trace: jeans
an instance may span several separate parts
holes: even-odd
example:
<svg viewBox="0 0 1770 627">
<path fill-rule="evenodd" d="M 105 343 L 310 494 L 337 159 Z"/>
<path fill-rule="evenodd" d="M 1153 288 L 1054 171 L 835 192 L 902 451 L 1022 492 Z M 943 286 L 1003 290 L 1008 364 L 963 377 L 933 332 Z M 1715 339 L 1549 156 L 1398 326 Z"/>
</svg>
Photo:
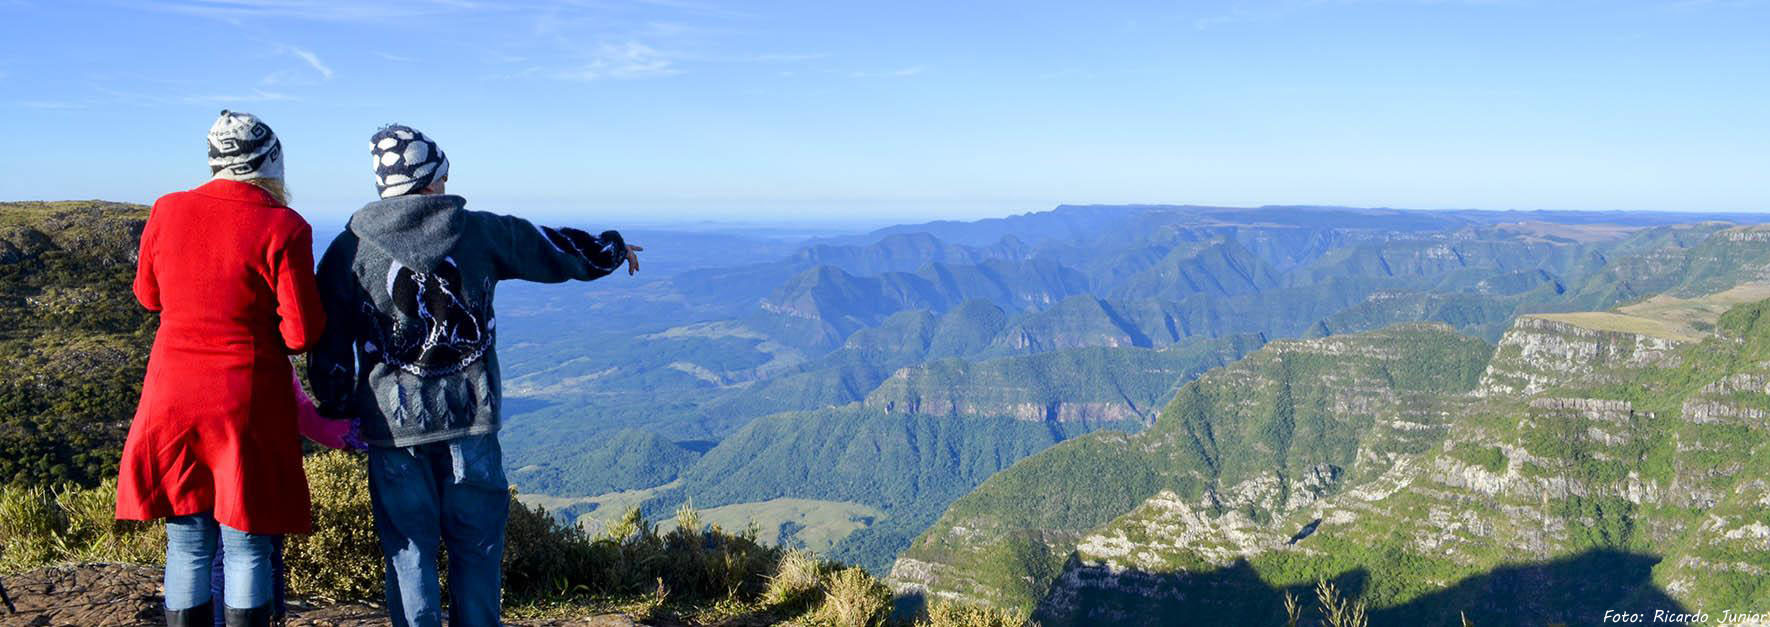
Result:
<svg viewBox="0 0 1770 627">
<path fill-rule="evenodd" d="M 375 526 L 386 562 L 386 598 L 392 623 L 397 627 L 434 627 L 442 624 L 438 563 L 438 541 L 447 547 L 450 606 L 449 623 L 458 626 L 498 626 L 501 614 L 501 564 L 510 499 L 496 434 L 484 434 L 409 447 L 369 449 L 369 479 Z"/>
<path fill-rule="evenodd" d="M 257 608 L 270 602 L 272 594 L 271 554 L 279 536 L 251 534 L 218 524 L 209 513 L 169 518 L 166 523 L 167 545 L 164 589 L 167 608 L 173 610 L 191 609 L 212 600 L 210 587 L 214 556 L 218 545 L 225 547 L 223 574 L 225 581 L 224 604 L 238 610 Z"/>
<path fill-rule="evenodd" d="M 272 615 L 280 617 L 286 613 L 286 578 L 283 560 L 284 536 L 273 536 L 272 552 L 270 556 L 272 583 L 271 600 L 273 604 Z M 219 596 L 225 599 L 225 569 L 224 565 L 226 546 L 217 547 L 215 558 L 212 563 L 212 577 L 210 581 L 211 598 Z M 213 607 L 213 623 L 215 627 L 225 627 L 225 612 L 222 604 L 218 604 Z"/>
</svg>

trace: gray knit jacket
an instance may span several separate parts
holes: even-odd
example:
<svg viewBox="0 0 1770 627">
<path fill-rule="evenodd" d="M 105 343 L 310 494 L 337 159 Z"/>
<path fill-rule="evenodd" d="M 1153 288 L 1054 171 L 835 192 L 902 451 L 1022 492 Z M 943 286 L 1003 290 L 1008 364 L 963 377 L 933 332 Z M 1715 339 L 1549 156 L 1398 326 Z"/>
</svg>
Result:
<svg viewBox="0 0 1770 627">
<path fill-rule="evenodd" d="M 370 446 L 403 447 L 496 431 L 500 424 L 500 374 L 495 348 L 494 290 L 499 281 L 515 279 L 549 283 L 596 279 L 618 269 L 627 255 L 626 244 L 615 230 L 597 236 L 575 229 L 538 227 L 520 218 L 464 209 L 465 199 L 451 195 L 409 195 L 374 201 L 353 214 L 347 227 L 322 256 L 317 277 L 328 320 L 327 329 L 310 356 L 309 374 L 322 416 L 361 419 L 364 439 Z"/>
</svg>

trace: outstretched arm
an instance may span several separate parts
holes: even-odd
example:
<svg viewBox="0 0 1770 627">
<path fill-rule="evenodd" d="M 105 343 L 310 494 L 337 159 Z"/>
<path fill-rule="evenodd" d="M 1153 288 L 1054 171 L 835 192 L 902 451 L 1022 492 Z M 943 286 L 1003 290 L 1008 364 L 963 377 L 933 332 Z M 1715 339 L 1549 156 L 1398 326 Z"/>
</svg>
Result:
<svg viewBox="0 0 1770 627">
<path fill-rule="evenodd" d="M 597 236 L 578 229 L 543 227 L 517 217 L 483 214 L 489 222 L 485 228 L 498 262 L 500 280 L 517 279 L 548 283 L 555 283 L 570 280 L 592 280 L 610 274 L 626 262 L 630 275 L 638 270 L 637 252 L 644 249 L 627 243 L 617 231 L 606 231 Z"/>
</svg>

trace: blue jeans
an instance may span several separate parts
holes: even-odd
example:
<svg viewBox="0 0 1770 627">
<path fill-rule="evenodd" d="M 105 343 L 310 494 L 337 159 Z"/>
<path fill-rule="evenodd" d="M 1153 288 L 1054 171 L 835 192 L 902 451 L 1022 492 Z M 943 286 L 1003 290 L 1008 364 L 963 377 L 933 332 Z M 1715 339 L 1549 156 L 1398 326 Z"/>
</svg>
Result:
<svg viewBox="0 0 1770 627">
<path fill-rule="evenodd" d="M 209 513 L 169 518 L 166 523 L 167 547 L 164 587 L 166 607 L 172 610 L 190 609 L 212 600 L 210 588 L 214 558 L 218 545 L 225 547 L 223 574 L 225 581 L 224 602 L 227 608 L 250 609 L 266 605 L 272 599 L 272 580 L 271 555 L 279 536 L 251 534 L 218 524 Z"/>
<path fill-rule="evenodd" d="M 510 500 L 496 433 L 408 447 L 392 448 L 371 447 L 369 451 L 369 480 L 376 531 L 387 563 L 386 596 L 391 622 L 397 627 L 433 627 L 442 625 L 438 562 L 439 541 L 448 548 L 450 606 L 449 623 L 458 626 L 498 626 L 501 614 L 501 565 Z"/>
<path fill-rule="evenodd" d="M 286 578 L 283 561 L 284 536 L 274 536 L 270 559 L 272 575 L 272 589 L 271 600 L 273 604 L 273 616 L 282 617 L 286 612 Z M 224 565 L 226 546 L 217 547 L 215 558 L 212 563 L 212 577 L 210 581 L 211 598 L 220 597 L 225 598 L 225 569 Z M 213 609 L 213 627 L 225 627 L 225 612 L 222 604 L 216 604 Z"/>
</svg>

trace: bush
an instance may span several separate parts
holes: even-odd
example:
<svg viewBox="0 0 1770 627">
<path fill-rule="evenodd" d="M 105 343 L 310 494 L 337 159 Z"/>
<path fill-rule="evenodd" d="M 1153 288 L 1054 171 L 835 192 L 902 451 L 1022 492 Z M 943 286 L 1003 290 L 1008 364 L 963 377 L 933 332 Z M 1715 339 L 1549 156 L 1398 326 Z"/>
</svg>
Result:
<svg viewBox="0 0 1770 627">
<path fill-rule="evenodd" d="M 969 605 L 943 601 L 934 601 L 928 606 L 928 620 L 916 622 L 917 627 L 1036 627 L 1036 623 L 1031 622 L 1026 612 L 1016 609 L 1004 609 Z"/>
<path fill-rule="evenodd" d="M 527 507 L 512 498 L 510 516 L 506 529 L 506 549 L 503 557 L 505 595 L 513 599 L 530 599 L 548 596 L 561 596 L 592 591 L 587 584 L 596 577 L 596 545 L 577 527 L 558 524 L 553 517 L 540 507 Z"/>
<path fill-rule="evenodd" d="M 813 615 L 813 619 L 820 623 L 837 627 L 872 627 L 883 623 L 890 607 L 891 595 L 887 588 L 860 568 L 851 567 L 831 575 L 826 583 L 824 599 Z"/>
<path fill-rule="evenodd" d="M 819 594 L 824 572 L 823 565 L 810 551 L 796 550 L 782 555 L 776 565 L 774 574 L 770 576 L 761 600 L 769 606 L 790 607 L 804 607 Z"/>
<path fill-rule="evenodd" d="M 525 506 L 512 497 L 503 562 L 505 598 L 514 604 L 588 595 L 618 596 L 656 594 L 660 581 L 667 590 L 689 598 L 755 597 L 760 594 L 781 553 L 757 542 L 753 535 L 732 535 L 715 528 L 703 529 L 693 508 L 681 509 L 677 528 L 661 535 L 632 510 L 606 534 L 593 538 L 574 525 L 562 524 L 541 508 Z M 286 554 L 291 591 L 297 595 L 335 599 L 374 599 L 383 593 L 383 561 L 373 525 L 365 462 L 361 456 L 338 451 L 312 455 L 305 461 L 314 503 L 314 534 L 290 537 Z"/>
<path fill-rule="evenodd" d="M 373 514 L 367 482 L 367 465 L 364 456 L 332 450 L 305 458 L 305 468 L 313 502 L 313 534 L 289 536 L 286 544 L 285 562 L 290 592 L 296 595 L 333 599 L 377 599 L 382 597 L 384 564 L 373 522 Z"/>
</svg>

